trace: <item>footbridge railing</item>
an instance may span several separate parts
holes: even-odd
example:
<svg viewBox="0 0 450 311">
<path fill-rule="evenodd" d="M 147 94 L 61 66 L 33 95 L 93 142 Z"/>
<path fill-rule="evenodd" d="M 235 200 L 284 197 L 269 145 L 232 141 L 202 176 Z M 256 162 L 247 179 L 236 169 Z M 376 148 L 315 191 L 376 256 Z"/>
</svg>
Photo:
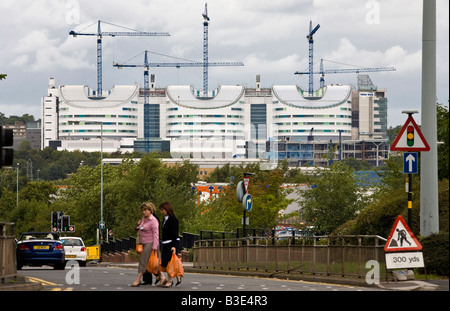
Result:
<svg viewBox="0 0 450 311">
<path fill-rule="evenodd" d="M 310 236 L 286 238 L 262 237 L 249 237 L 237 239 L 202 239 L 194 242 L 193 253 L 194 267 L 212 269 L 237 269 L 256 270 L 281 273 L 322 274 L 329 276 L 355 277 L 362 278 L 367 274 L 369 261 L 376 261 L 379 265 L 380 277 L 386 276 L 384 252 L 385 238 L 375 235 L 360 235 L 354 236 L 344 235 L 342 236 Z"/>
</svg>

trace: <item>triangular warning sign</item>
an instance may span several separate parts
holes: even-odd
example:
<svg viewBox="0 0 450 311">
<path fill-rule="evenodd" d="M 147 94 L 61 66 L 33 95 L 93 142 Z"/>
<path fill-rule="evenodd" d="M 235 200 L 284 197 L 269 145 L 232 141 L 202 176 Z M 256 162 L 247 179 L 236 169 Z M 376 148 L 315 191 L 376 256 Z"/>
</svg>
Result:
<svg viewBox="0 0 450 311">
<path fill-rule="evenodd" d="M 429 151 L 430 148 L 420 129 L 411 115 L 410 115 L 397 136 L 390 148 L 392 152 L 393 151 Z M 410 136 L 408 139 L 408 135 Z"/>
<path fill-rule="evenodd" d="M 422 246 L 417 239 L 401 215 L 399 215 L 396 220 L 388 239 L 386 243 L 384 248 L 385 252 L 398 251 L 402 251 L 421 250 Z"/>
<path fill-rule="evenodd" d="M 245 193 L 249 192 L 248 191 L 248 187 L 250 179 L 250 177 L 245 177 L 243 178 L 244 184 Z"/>
</svg>

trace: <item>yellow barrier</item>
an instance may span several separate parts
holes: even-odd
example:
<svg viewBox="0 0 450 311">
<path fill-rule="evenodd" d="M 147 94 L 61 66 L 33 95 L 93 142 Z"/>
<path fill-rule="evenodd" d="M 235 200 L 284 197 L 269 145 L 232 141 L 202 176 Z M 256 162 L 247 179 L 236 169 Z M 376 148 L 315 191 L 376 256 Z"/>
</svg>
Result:
<svg viewBox="0 0 450 311">
<path fill-rule="evenodd" d="M 89 246 L 91 247 L 86 247 L 87 255 L 87 259 L 89 260 L 100 259 L 100 257 L 99 246 Z"/>
</svg>

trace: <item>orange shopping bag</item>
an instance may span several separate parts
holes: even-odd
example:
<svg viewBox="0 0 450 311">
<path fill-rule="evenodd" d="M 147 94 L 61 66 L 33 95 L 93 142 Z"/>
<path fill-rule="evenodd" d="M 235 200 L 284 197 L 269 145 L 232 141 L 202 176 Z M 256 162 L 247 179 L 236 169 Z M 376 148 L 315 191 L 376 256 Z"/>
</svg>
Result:
<svg viewBox="0 0 450 311">
<path fill-rule="evenodd" d="M 156 274 L 154 275 L 158 274 L 159 261 L 156 250 L 152 250 L 151 255 L 147 264 L 146 270 L 151 273 Z"/>
<path fill-rule="evenodd" d="M 166 267 L 166 271 L 172 278 L 176 276 L 176 272 L 177 260 L 178 259 L 175 253 L 173 253 L 171 259 L 168 263 Z"/>
<path fill-rule="evenodd" d="M 176 256 L 176 276 L 179 277 L 184 275 L 184 269 L 182 263 L 182 262 L 178 256 Z"/>
</svg>

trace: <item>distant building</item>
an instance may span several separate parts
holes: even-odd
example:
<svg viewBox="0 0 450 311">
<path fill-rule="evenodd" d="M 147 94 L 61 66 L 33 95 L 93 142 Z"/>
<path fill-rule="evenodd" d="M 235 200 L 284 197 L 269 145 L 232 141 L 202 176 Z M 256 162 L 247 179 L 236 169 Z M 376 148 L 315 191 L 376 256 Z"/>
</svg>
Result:
<svg viewBox="0 0 450 311">
<path fill-rule="evenodd" d="M 169 151 L 173 158 L 228 159 L 243 157 L 265 159 L 275 163 L 280 159 L 288 159 L 291 166 L 312 165 L 329 165 L 325 154 L 330 154 L 330 147 L 340 146 L 340 153 L 332 153 L 331 159 L 335 160 L 349 156 L 358 157 L 357 150 L 363 141 L 382 140 L 386 137 L 387 103 L 384 91 L 361 88 L 355 90 L 349 85 L 329 85 L 316 91 L 313 97 L 308 97 L 302 89 L 294 85 L 277 85 L 263 89 L 258 75 L 255 88 L 225 85 L 209 91 L 208 97 L 201 97 L 201 91 L 189 85 L 168 86 L 164 88 L 156 88 L 152 74 L 150 89 L 141 89 L 138 84 L 123 86 L 115 86 L 98 97 L 90 87 L 79 85 L 62 85 L 56 88 L 54 78 L 50 78 L 47 96 L 42 97 L 42 125 L 41 148 L 49 146 L 57 149 L 99 151 L 102 147 L 104 152 Z M 149 105 L 144 107 L 146 95 Z M 144 109 L 149 112 L 144 119 Z"/>
</svg>

